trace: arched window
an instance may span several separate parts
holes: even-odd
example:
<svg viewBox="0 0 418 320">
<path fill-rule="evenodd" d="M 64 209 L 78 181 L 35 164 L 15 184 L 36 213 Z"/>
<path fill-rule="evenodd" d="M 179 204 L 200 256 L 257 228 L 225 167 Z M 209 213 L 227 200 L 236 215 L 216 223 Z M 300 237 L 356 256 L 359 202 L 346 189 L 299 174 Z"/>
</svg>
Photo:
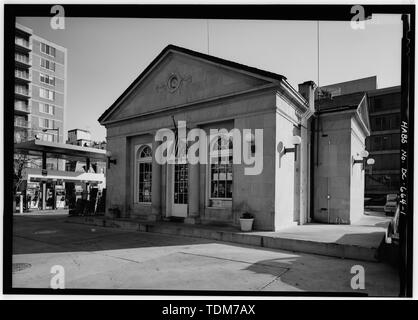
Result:
<svg viewBox="0 0 418 320">
<path fill-rule="evenodd" d="M 150 145 L 144 145 L 139 147 L 136 154 L 136 202 L 141 203 L 151 203 L 152 174 L 152 151 Z"/>
<path fill-rule="evenodd" d="M 224 136 L 218 136 L 216 142 L 214 142 L 213 147 L 210 152 L 209 158 L 210 162 L 209 183 L 209 188 L 210 192 L 209 196 L 210 200 L 218 199 L 231 200 L 232 198 L 232 194 L 233 178 L 232 174 L 233 154 L 232 156 L 233 148 L 232 136 L 231 138 Z"/>
</svg>

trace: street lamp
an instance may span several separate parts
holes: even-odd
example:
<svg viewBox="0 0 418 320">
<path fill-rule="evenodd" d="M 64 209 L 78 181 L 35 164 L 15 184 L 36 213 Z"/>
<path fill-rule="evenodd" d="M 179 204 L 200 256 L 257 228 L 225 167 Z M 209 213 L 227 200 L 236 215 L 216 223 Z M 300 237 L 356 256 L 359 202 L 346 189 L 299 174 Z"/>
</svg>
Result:
<svg viewBox="0 0 418 320">
<path fill-rule="evenodd" d="M 107 150 L 106 153 L 106 155 L 108 159 L 108 169 L 110 169 L 110 165 L 111 163 L 116 165 L 117 162 L 116 159 L 111 159 L 112 155 L 112 152 L 109 150 Z"/>
<path fill-rule="evenodd" d="M 277 147 L 278 152 L 280 153 L 284 152 L 283 153 L 284 156 L 287 152 L 288 153 L 294 152 L 295 156 L 295 162 L 297 159 L 297 145 L 300 145 L 302 141 L 300 136 L 292 136 L 291 140 L 291 144 L 293 144 L 293 148 L 288 148 L 284 147 L 283 142 L 279 142 L 278 146 Z"/>
<path fill-rule="evenodd" d="M 361 170 L 364 170 L 364 168 L 366 164 L 370 166 L 375 164 L 375 160 L 373 158 L 365 159 L 369 156 L 369 152 L 366 150 L 362 150 L 359 155 L 362 159 L 356 160 L 353 155 L 352 159 L 353 159 L 352 164 L 353 166 L 358 163 L 362 164 L 362 166 Z"/>
</svg>

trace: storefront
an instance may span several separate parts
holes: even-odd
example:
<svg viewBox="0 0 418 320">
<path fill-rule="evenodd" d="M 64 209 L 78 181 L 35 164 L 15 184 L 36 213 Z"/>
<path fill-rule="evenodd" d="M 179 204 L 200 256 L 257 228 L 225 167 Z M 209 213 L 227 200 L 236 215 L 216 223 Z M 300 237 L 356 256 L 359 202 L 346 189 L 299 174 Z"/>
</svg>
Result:
<svg viewBox="0 0 418 320">
<path fill-rule="evenodd" d="M 89 165 L 82 170 L 73 171 L 51 170 L 39 168 L 25 168 L 23 175 L 23 182 L 19 198 L 22 194 L 25 209 L 30 211 L 37 210 L 47 210 L 68 209 L 74 207 L 78 199 L 89 200 L 92 194 L 97 195 L 98 192 L 102 193 L 107 186 L 104 172 L 96 173 L 92 167 L 96 167 L 97 162 L 106 163 L 106 150 L 90 148 L 34 140 L 21 143 L 15 145 L 15 152 L 32 156 L 41 156 L 44 164 L 47 158 L 54 158 L 63 159 L 69 161 L 83 161 Z M 20 198 L 18 202 L 17 210 L 20 210 Z"/>
</svg>

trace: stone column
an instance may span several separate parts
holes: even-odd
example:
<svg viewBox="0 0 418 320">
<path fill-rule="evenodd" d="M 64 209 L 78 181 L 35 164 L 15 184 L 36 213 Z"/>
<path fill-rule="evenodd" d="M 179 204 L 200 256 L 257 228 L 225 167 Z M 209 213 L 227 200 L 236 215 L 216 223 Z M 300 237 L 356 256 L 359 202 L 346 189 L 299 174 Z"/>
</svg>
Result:
<svg viewBox="0 0 418 320">
<path fill-rule="evenodd" d="M 153 153 L 152 162 L 152 216 L 148 218 L 151 220 L 159 220 L 161 217 L 161 177 L 162 165 L 156 161 L 155 152 L 157 148 L 161 142 L 159 141 L 155 141 L 155 137 L 153 137 L 152 148 L 152 155 Z"/>
<path fill-rule="evenodd" d="M 199 163 L 197 164 L 190 164 L 189 162 L 188 167 L 189 172 L 188 173 L 188 215 L 186 219 L 185 218 L 185 223 L 192 223 L 190 224 L 198 223 L 200 218 L 199 211 L 199 202 L 200 196 L 199 189 L 200 178 L 199 180 L 200 171 L 200 167 Z"/>
<path fill-rule="evenodd" d="M 308 221 L 308 196 L 309 182 L 308 180 L 309 174 L 308 165 L 309 167 L 308 159 L 309 145 L 310 141 L 308 141 L 308 137 L 309 137 L 307 129 L 308 124 L 305 118 L 302 119 L 301 134 L 301 140 L 299 156 L 300 158 L 300 203 L 299 207 L 300 209 L 300 213 L 299 224 L 306 224 Z"/>
<path fill-rule="evenodd" d="M 194 164 L 188 163 L 188 215 L 186 219 L 185 218 L 185 223 L 195 224 L 200 222 L 199 204 L 200 198 L 200 163 Z M 204 147 L 201 140 L 200 135 L 199 138 L 200 148 Z"/>
</svg>

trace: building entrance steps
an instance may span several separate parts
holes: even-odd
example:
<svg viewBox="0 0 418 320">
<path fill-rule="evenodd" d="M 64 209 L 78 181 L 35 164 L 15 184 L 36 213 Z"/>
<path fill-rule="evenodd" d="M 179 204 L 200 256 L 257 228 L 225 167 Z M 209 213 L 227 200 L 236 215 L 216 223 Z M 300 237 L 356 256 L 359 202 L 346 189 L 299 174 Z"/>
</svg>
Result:
<svg viewBox="0 0 418 320">
<path fill-rule="evenodd" d="M 118 228 L 136 231 L 202 238 L 268 248 L 323 255 L 335 257 L 368 261 L 379 261 L 379 249 L 385 242 L 391 218 L 372 215 L 365 215 L 358 221 L 350 225 L 339 225 L 317 224 L 313 223 L 299 226 L 294 226 L 276 231 L 264 231 L 242 232 L 237 228 L 222 226 L 214 226 L 203 224 L 186 224 L 178 222 L 154 221 L 149 221 L 130 219 L 114 219 L 103 217 L 86 216 L 82 217 L 68 217 L 67 222 Z"/>
</svg>

